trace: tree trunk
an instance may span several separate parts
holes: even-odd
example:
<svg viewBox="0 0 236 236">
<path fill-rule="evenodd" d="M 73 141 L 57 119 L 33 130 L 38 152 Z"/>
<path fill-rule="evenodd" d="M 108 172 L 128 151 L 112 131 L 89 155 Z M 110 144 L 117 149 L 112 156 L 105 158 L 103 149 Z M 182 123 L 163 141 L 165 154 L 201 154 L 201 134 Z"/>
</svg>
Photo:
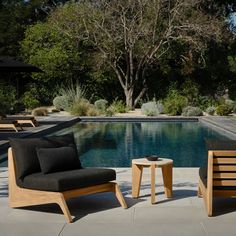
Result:
<svg viewBox="0 0 236 236">
<path fill-rule="evenodd" d="M 125 91 L 126 101 L 126 106 L 131 109 L 133 110 L 134 109 L 133 98 L 133 89 L 134 91 L 133 86 L 132 88 L 126 89 L 125 89 L 124 93 Z"/>
</svg>

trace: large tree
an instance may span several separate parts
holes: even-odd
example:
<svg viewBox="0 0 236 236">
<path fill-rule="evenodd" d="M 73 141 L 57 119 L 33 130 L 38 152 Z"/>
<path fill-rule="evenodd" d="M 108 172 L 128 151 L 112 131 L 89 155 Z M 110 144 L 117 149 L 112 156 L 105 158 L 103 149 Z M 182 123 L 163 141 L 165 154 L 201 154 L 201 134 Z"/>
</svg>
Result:
<svg viewBox="0 0 236 236">
<path fill-rule="evenodd" d="M 117 0 L 111 1 L 107 0 L 91 1 L 87 1 L 89 0 L 70 3 L 58 8 L 50 17 L 51 24 L 62 32 L 68 37 L 79 42 L 86 42 L 93 46 L 99 60 L 98 64 L 104 63 L 113 70 L 123 89 L 126 99 L 126 105 L 133 109 L 137 103 L 147 90 L 146 82 L 148 69 L 157 63 L 159 59 L 165 55 L 174 41 L 178 41 L 186 45 L 191 53 L 197 52 L 202 57 L 205 48 L 206 42 L 210 40 L 219 40 L 221 36 L 222 21 L 219 21 L 218 17 L 213 14 L 207 14 L 202 5 L 203 0 Z"/>
</svg>

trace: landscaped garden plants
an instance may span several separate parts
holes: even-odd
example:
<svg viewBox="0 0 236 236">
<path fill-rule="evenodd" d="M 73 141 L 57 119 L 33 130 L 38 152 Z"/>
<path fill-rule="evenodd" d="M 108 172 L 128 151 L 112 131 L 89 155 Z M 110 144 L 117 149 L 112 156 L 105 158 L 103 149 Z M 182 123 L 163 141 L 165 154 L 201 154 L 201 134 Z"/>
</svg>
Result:
<svg viewBox="0 0 236 236">
<path fill-rule="evenodd" d="M 179 115 L 210 114 L 227 115 L 235 112 L 236 84 L 235 36 L 234 31 L 235 27 L 233 15 L 236 4 L 232 1 L 153 0 L 147 1 L 138 1 L 134 0 L 124 1 L 117 0 L 79 1 L 60 0 L 56 1 L 14 1 L 0 1 L 0 26 L 0 55 L 15 57 L 42 69 L 44 73 L 34 73 L 30 76 L 22 74 L 10 75 L 3 75 L 0 79 L 0 99 L 4 112 L 13 113 L 25 110 L 29 112 L 36 107 L 54 104 L 57 110 L 68 110 L 75 114 L 111 115 L 118 112 L 124 112 L 130 109 L 139 108 L 145 103 L 156 102 L 159 111 L 146 111 L 147 115 L 155 115 L 163 112 L 170 115 Z M 76 88 L 76 84 L 87 91 L 80 102 L 75 102 L 58 92 L 63 88 Z M 103 108 L 96 106 L 95 102 L 100 100 L 108 101 Z M 192 107 L 190 112 L 182 112 L 185 107 Z"/>
</svg>

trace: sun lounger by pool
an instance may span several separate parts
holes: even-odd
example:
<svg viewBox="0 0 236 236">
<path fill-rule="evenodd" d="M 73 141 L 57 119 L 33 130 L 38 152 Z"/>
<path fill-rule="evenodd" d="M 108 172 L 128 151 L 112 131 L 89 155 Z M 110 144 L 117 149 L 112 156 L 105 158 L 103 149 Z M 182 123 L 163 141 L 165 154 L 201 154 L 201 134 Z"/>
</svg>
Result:
<svg viewBox="0 0 236 236">
<path fill-rule="evenodd" d="M 16 120 L 19 124 L 23 125 L 21 124 L 30 124 L 34 127 L 38 126 L 38 123 L 34 116 L 7 116 L 3 119 L 10 120 Z"/>
<path fill-rule="evenodd" d="M 16 120 L 18 123 L 22 125 L 23 124 L 29 124 L 33 126 L 34 127 L 38 126 L 38 123 L 34 116 L 6 116 L 5 114 L 1 113 L 0 114 L 1 120 L 7 120 L 12 121 Z"/>
<path fill-rule="evenodd" d="M 3 128 L 4 130 L 7 129 L 12 129 L 16 131 L 16 132 L 20 131 L 17 129 L 20 128 L 20 130 L 23 130 L 20 124 L 15 120 L 11 120 L 3 119 L 4 120 L 0 120 L 0 132 Z"/>
</svg>

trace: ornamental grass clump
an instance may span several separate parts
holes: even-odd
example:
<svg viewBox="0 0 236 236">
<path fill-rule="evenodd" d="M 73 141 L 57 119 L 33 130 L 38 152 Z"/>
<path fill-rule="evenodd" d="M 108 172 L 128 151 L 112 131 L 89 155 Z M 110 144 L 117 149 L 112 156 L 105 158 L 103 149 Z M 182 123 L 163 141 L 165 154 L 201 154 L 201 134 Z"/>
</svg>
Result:
<svg viewBox="0 0 236 236">
<path fill-rule="evenodd" d="M 206 109 L 206 113 L 209 115 L 214 115 L 216 108 L 213 106 L 211 106 Z"/>
<path fill-rule="evenodd" d="M 182 116 L 189 116 L 187 117 L 194 116 L 202 116 L 203 114 L 202 110 L 198 107 L 197 107 L 188 106 L 184 108 L 182 114 Z"/>
<path fill-rule="evenodd" d="M 80 101 L 76 102 L 72 105 L 70 110 L 72 115 L 83 116 L 97 116 L 99 113 L 95 106 L 94 105 L 89 103 L 89 101 L 85 99 L 81 99 Z"/>
<path fill-rule="evenodd" d="M 48 115 L 48 111 L 47 108 L 43 107 L 39 107 L 34 109 L 33 109 L 31 113 L 33 116 L 47 116 Z"/>
<path fill-rule="evenodd" d="M 56 102 L 59 107 L 57 109 L 61 108 L 62 109 L 69 112 L 71 111 L 73 105 L 78 103 L 83 99 L 85 98 L 86 93 L 84 89 L 78 84 L 74 85 L 76 86 L 72 85 L 61 88 L 58 93 L 60 98 L 56 98 L 54 100 L 56 99 Z"/>
</svg>

